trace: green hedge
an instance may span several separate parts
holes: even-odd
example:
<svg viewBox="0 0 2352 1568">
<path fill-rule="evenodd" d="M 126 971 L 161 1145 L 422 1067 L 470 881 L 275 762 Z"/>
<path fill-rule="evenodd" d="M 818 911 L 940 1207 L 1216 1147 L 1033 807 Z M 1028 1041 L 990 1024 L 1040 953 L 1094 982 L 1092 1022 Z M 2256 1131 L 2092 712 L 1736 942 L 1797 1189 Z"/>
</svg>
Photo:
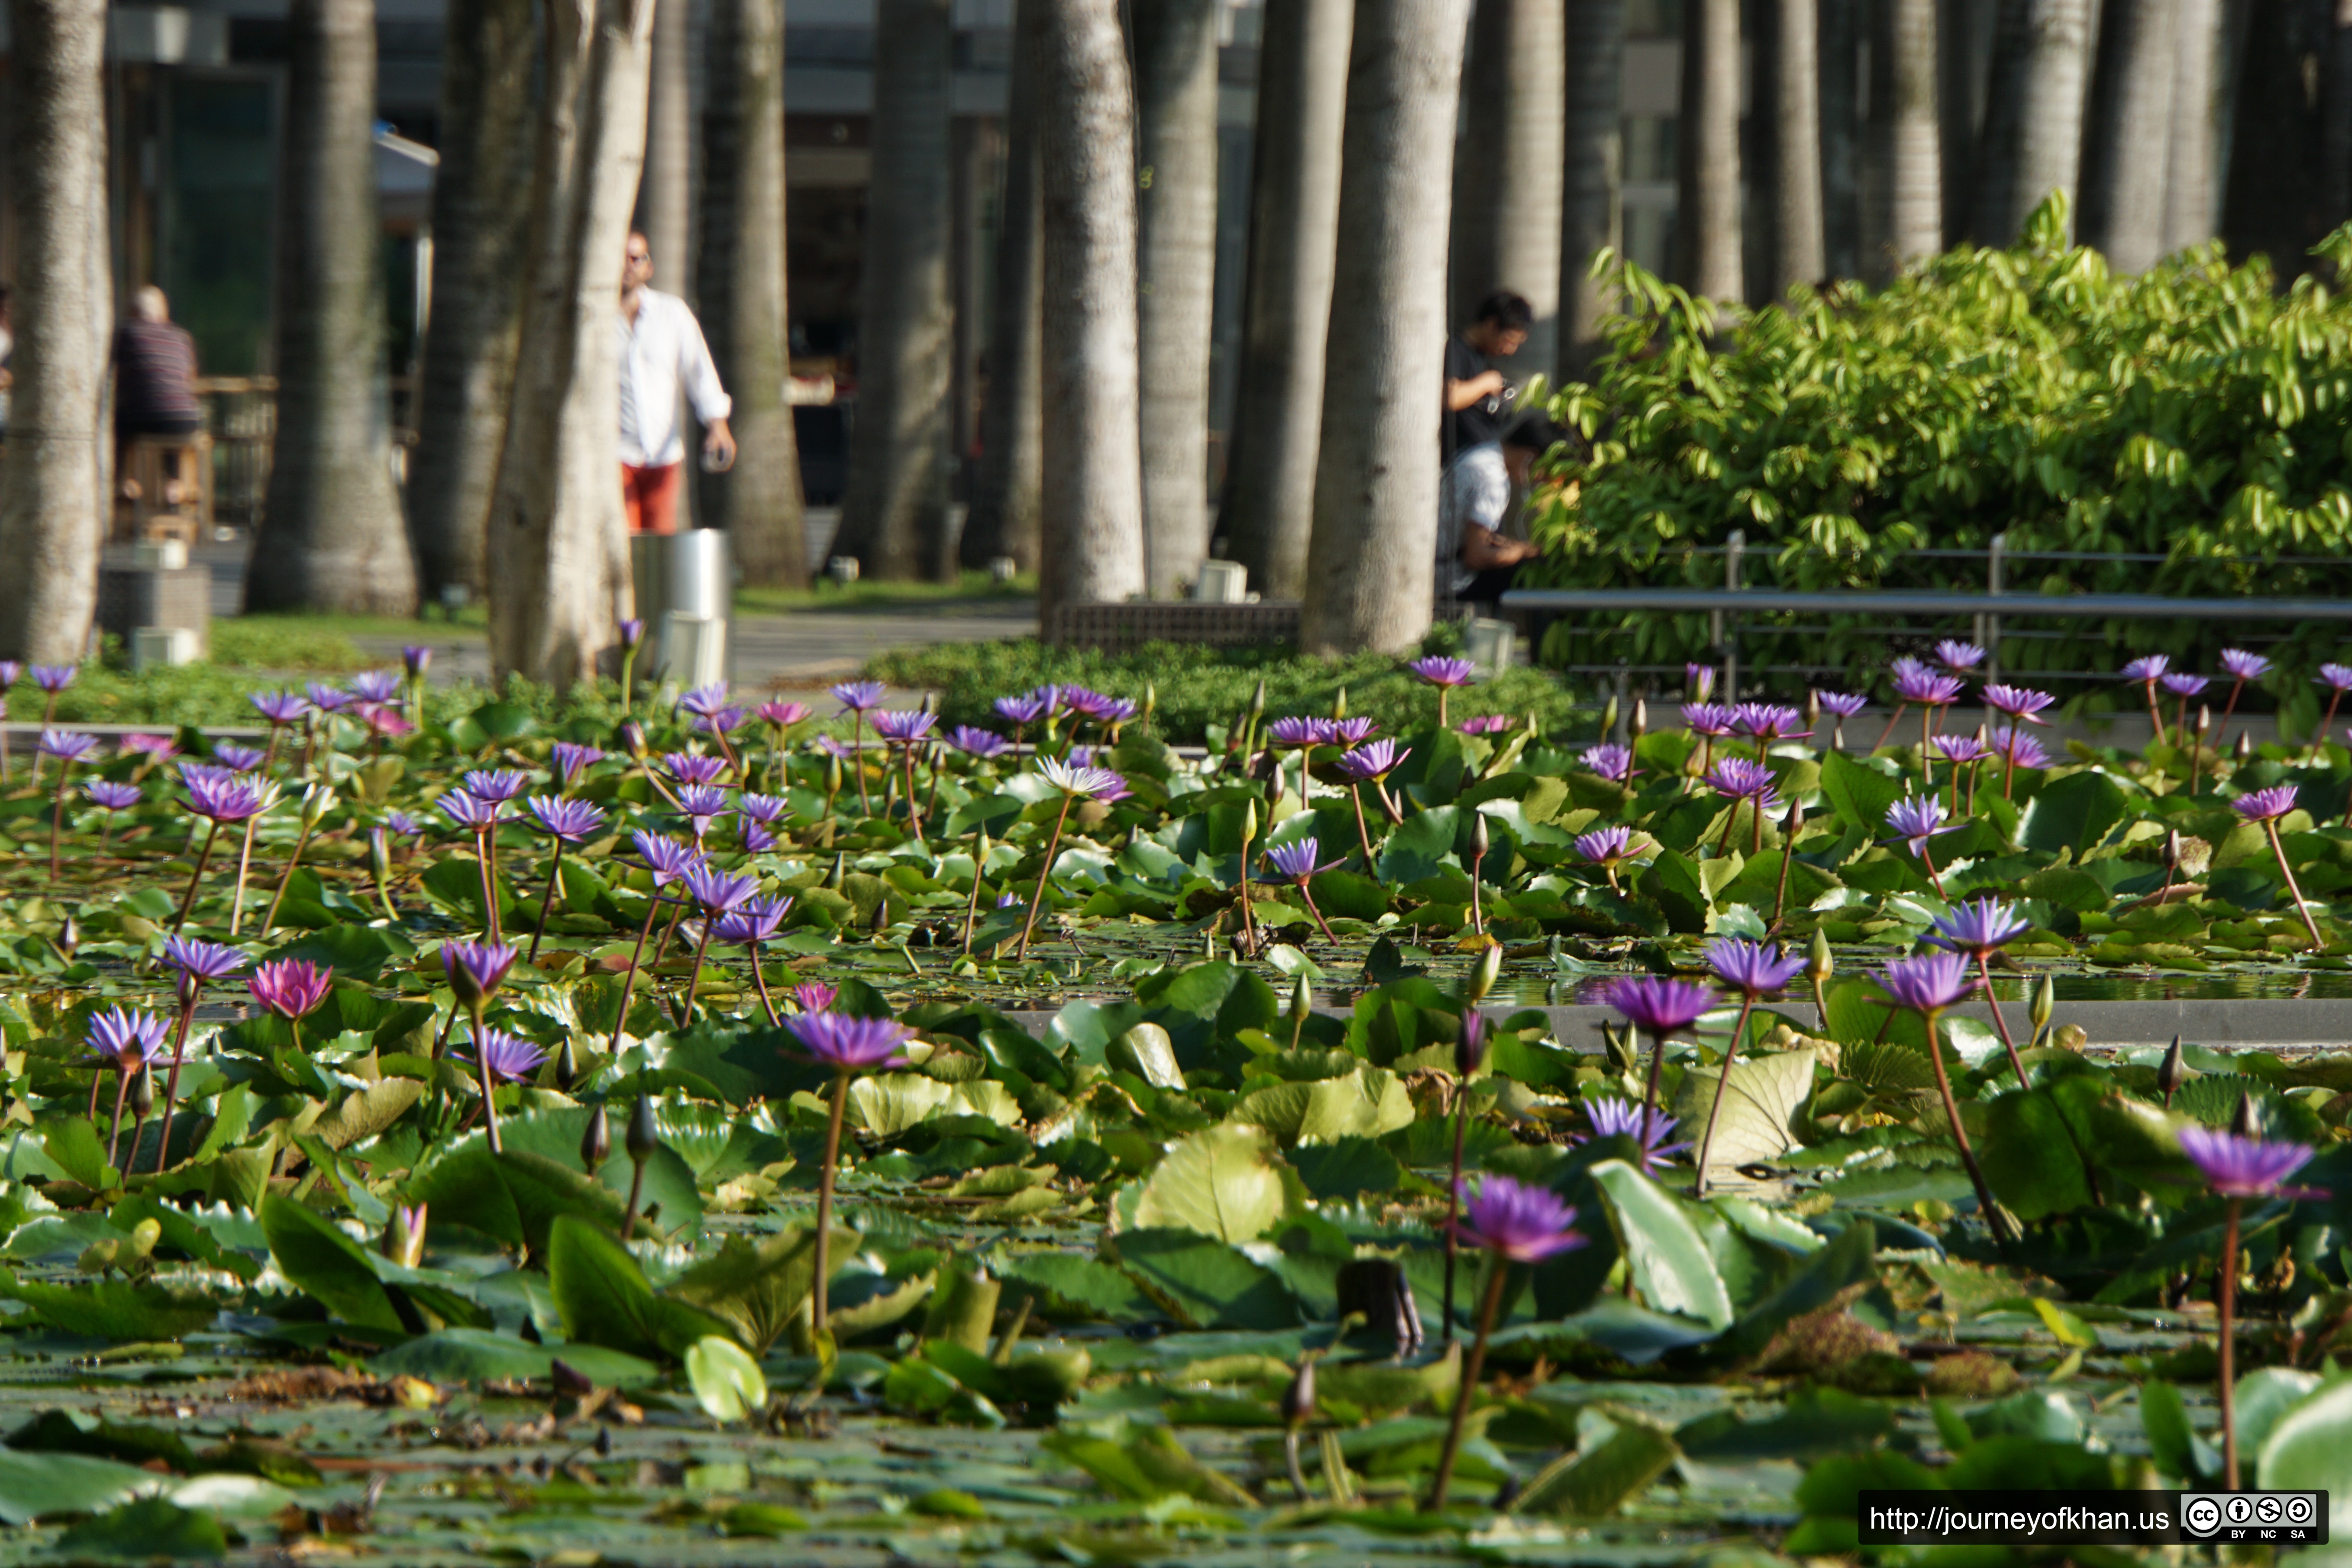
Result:
<svg viewBox="0 0 2352 1568">
<path fill-rule="evenodd" d="M 2052 198 L 2013 250 L 1952 250 L 1876 292 L 1854 282 L 1806 289 L 1751 316 L 1694 298 L 1630 264 L 1603 259 L 1626 304 L 1591 382 L 1561 387 L 1549 406 L 1583 441 L 1580 454 L 1559 453 L 1532 528 L 1549 552 L 1539 574 L 1560 585 L 1721 584 L 1723 560 L 1691 552 L 1746 531 L 1748 582 L 1807 589 L 1886 586 L 1983 587 L 1982 561 L 1901 560 L 1911 548 L 1979 549 L 2005 531 L 2009 550 L 2167 554 L 2167 563 L 2014 563 L 2007 576 L 2012 592 L 2334 595 L 2352 582 L 2352 300 L 2309 275 L 2281 294 L 2266 260 L 2231 267 L 2218 244 L 2184 253 L 2138 278 L 2113 274 L 2097 252 L 2065 245 L 2063 207 Z M 2095 623 L 2066 641 L 2018 639 L 2001 651 L 2008 670 L 2113 669 L 2129 653 L 2162 650 L 2206 671 L 2236 628 L 2191 623 Z M 1677 663 L 1706 644 L 1705 616 L 1629 619 L 1604 653 L 1564 624 L 1547 641 L 1552 659 Z M 1809 643 L 1809 658 L 1857 670 L 1885 663 L 1886 627 L 1856 620 Z M 2313 631 L 2277 650 L 2297 675 L 2335 653 L 2335 634 Z M 2339 271 L 2352 258 L 2350 227 L 2318 248 Z M 2346 564 L 2279 564 L 2286 555 L 2344 556 Z"/>
</svg>

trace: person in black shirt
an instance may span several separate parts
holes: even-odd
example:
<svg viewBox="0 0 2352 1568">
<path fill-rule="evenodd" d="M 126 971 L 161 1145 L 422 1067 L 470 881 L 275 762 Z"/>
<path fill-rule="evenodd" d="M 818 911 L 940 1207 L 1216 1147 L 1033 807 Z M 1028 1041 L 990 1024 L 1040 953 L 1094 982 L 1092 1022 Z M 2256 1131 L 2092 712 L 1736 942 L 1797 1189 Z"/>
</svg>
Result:
<svg viewBox="0 0 2352 1568">
<path fill-rule="evenodd" d="M 1517 294 L 1498 290 L 1482 301 L 1476 321 L 1464 331 L 1449 339 L 1445 347 L 1442 462 L 1451 466 L 1460 450 L 1499 440 L 1516 389 L 1491 362 L 1514 356 L 1526 341 L 1534 317 L 1528 301 Z"/>
</svg>

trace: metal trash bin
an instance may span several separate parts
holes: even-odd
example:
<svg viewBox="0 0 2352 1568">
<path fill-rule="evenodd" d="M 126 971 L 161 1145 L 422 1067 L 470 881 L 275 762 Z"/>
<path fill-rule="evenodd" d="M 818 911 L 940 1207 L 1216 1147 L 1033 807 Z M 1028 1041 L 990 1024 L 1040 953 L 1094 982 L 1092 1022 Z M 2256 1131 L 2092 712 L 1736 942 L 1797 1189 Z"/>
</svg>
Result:
<svg viewBox="0 0 2352 1568">
<path fill-rule="evenodd" d="M 668 535 L 640 534 L 631 540 L 635 616 L 646 623 L 647 636 L 640 664 L 658 683 L 674 682 L 689 688 L 722 679 L 727 669 L 728 621 L 732 590 L 732 563 L 724 530 L 698 529 Z"/>
</svg>

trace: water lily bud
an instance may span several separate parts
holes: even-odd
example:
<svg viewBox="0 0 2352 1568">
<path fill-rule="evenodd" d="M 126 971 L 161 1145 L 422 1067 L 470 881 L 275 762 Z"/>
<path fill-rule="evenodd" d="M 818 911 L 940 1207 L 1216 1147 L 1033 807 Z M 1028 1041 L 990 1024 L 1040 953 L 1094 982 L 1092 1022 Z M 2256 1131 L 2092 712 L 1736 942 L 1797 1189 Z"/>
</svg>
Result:
<svg viewBox="0 0 2352 1568">
<path fill-rule="evenodd" d="M 2168 831 L 2161 853 L 2161 862 L 2168 871 L 2177 871 L 2180 864 L 2182 854 L 2180 833 L 2175 828 Z"/>
<path fill-rule="evenodd" d="M 825 885 L 830 890 L 840 891 L 845 876 L 845 852 L 837 850 L 833 867 Z"/>
<path fill-rule="evenodd" d="M 133 1227 L 129 1240 L 118 1255 L 118 1266 L 127 1267 L 149 1258 L 161 1238 L 162 1231 L 161 1222 L 152 1216 L 140 1220 Z"/>
<path fill-rule="evenodd" d="M 1499 977 L 1503 961 L 1503 950 L 1498 944 L 1485 949 L 1473 970 L 1466 987 L 1466 999 L 1474 1005 L 1482 1001 L 1492 990 Z"/>
<path fill-rule="evenodd" d="M 80 940 L 80 932 L 78 921 L 75 917 L 68 915 L 62 923 L 56 940 L 56 945 L 60 954 L 70 963 L 73 960 Z"/>
<path fill-rule="evenodd" d="M 1265 679 L 1262 677 L 1257 683 L 1248 710 L 1248 716 L 1253 723 L 1263 717 L 1265 710 L 1267 691 Z"/>
<path fill-rule="evenodd" d="M 1335 721 L 1344 720 L 1348 715 L 1348 694 L 1346 687 L 1343 685 L 1337 689 L 1330 717 Z"/>
<path fill-rule="evenodd" d="M 2231 1131 L 2240 1138 L 2252 1139 L 2260 1136 L 2260 1121 L 2250 1094 L 2242 1091 L 2233 1117 Z"/>
<path fill-rule="evenodd" d="M 1257 835 L 1258 824 L 1257 803 L 1254 797 L 1245 802 L 1242 830 L 1242 843 L 1245 846 L 1255 840 Z"/>
<path fill-rule="evenodd" d="M 1291 1003 L 1291 1017 L 1303 1020 L 1312 1007 L 1312 985 L 1307 973 L 1303 969 L 1294 978 Z"/>
<path fill-rule="evenodd" d="M 143 1118 L 152 1110 L 155 1094 L 152 1069 L 142 1067 L 133 1079 L 130 1101 L 135 1116 Z"/>
<path fill-rule="evenodd" d="M 1491 847 L 1491 837 L 1486 816 L 1482 812 L 1474 813 L 1471 838 L 1471 847 L 1474 858 L 1482 858 L 1487 854 Z"/>
<path fill-rule="evenodd" d="M 407 1268 L 419 1268 L 423 1258 L 427 1212 L 425 1205 L 396 1205 L 388 1217 L 381 1243 L 382 1254 L 394 1264 Z"/>
<path fill-rule="evenodd" d="M 1833 973 L 1833 955 L 1824 931 L 1818 926 L 1811 938 L 1805 972 L 1809 980 L 1818 984 L 1825 984 Z"/>
<path fill-rule="evenodd" d="M 1156 689 L 1156 683 L 1148 682 L 1142 700 L 1139 715 L 1148 721 L 1155 711 L 1157 703 Z"/>
<path fill-rule="evenodd" d="M 1315 1362 L 1307 1359 L 1301 1364 L 1282 1395 L 1280 1410 L 1286 1426 L 1295 1429 L 1304 1426 L 1312 1421 L 1317 1412 L 1315 1375 Z"/>
<path fill-rule="evenodd" d="M 2210 705 L 2200 704 L 2197 713 L 2196 732 L 2200 737 L 2210 731 L 2211 725 L 2211 717 Z"/>
<path fill-rule="evenodd" d="M 1809 689 L 1804 711 L 1808 731 L 1819 728 L 1822 711 L 1818 689 Z"/>
<path fill-rule="evenodd" d="M 612 1153 L 608 1113 L 605 1106 L 600 1102 L 594 1108 L 582 1141 L 580 1151 L 583 1163 L 591 1173 L 601 1168 Z"/>
<path fill-rule="evenodd" d="M 1486 1019 L 1474 1000 L 1462 1016 L 1454 1050 L 1456 1078 L 1465 1081 L 1476 1073 L 1484 1063 L 1486 1052 Z"/>
<path fill-rule="evenodd" d="M 2030 1018 L 2036 1032 L 2047 1029 L 2054 1014 L 2054 977 L 2045 974 L 2035 990 L 2031 1005 Z"/>
<path fill-rule="evenodd" d="M 2242 731 L 2235 744 L 2233 753 L 2235 762 L 2242 765 L 2247 763 L 2253 758 L 2254 747 L 2249 731 Z"/>
<path fill-rule="evenodd" d="M 1801 800 L 1792 795 L 1782 823 L 1784 839 L 1789 847 L 1792 848 L 1795 837 L 1805 821 Z"/>
<path fill-rule="evenodd" d="M 646 1162 L 659 1145 L 658 1131 L 656 1121 L 654 1103 L 649 1097 L 640 1094 L 635 1101 L 626 1131 L 625 1147 L 631 1160 L 638 1164 Z"/>
<path fill-rule="evenodd" d="M 1616 727 L 1619 712 L 1619 705 L 1616 698 L 1612 695 L 1604 705 L 1600 726 L 1601 738 L 1605 742 L 1612 735 Z"/>
<path fill-rule="evenodd" d="M 299 820 L 304 827 L 315 830 L 327 814 L 339 803 L 336 792 L 321 784 L 314 783 L 304 789 Z"/>
<path fill-rule="evenodd" d="M 1628 744 L 1637 743 L 1646 731 L 1647 715 L 1645 700 L 1637 698 L 1633 704 L 1628 730 Z"/>
<path fill-rule="evenodd" d="M 388 834 L 383 826 L 375 826 L 369 829 L 369 854 L 373 873 L 380 881 L 389 878 L 391 866 L 391 858 Z"/>
<path fill-rule="evenodd" d="M 2158 1089 L 2165 1095 L 2168 1105 L 2185 1079 L 2182 1036 L 2175 1034 L 2158 1068 L 2156 1079 Z"/>
<path fill-rule="evenodd" d="M 826 773 L 826 791 L 829 795 L 840 794 L 844 782 L 842 760 L 838 755 L 828 755 Z"/>
<path fill-rule="evenodd" d="M 575 1044 L 568 1036 L 558 1052 L 554 1074 L 557 1089 L 568 1091 L 579 1078 L 579 1066 Z"/>
<path fill-rule="evenodd" d="M 651 752 L 646 731 L 641 723 L 634 720 L 626 720 L 621 725 L 616 732 L 620 749 L 639 763 L 644 763 Z"/>
</svg>

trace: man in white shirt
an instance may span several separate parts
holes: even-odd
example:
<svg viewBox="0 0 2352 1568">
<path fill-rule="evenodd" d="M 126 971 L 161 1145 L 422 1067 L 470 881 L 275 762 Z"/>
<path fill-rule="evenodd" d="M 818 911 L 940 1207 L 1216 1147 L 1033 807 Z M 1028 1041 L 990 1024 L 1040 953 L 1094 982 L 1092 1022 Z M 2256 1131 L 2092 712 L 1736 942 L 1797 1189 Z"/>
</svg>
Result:
<svg viewBox="0 0 2352 1568">
<path fill-rule="evenodd" d="M 649 243 L 642 233 L 631 232 L 626 244 L 620 312 L 620 453 L 625 505 L 631 532 L 667 534 L 676 531 L 677 482 L 686 446 L 679 414 L 681 390 L 706 430 L 702 447 L 705 467 L 717 473 L 730 468 L 737 451 L 728 422 L 732 402 L 722 387 L 701 329 L 683 300 L 648 288 L 654 271 Z"/>
</svg>

